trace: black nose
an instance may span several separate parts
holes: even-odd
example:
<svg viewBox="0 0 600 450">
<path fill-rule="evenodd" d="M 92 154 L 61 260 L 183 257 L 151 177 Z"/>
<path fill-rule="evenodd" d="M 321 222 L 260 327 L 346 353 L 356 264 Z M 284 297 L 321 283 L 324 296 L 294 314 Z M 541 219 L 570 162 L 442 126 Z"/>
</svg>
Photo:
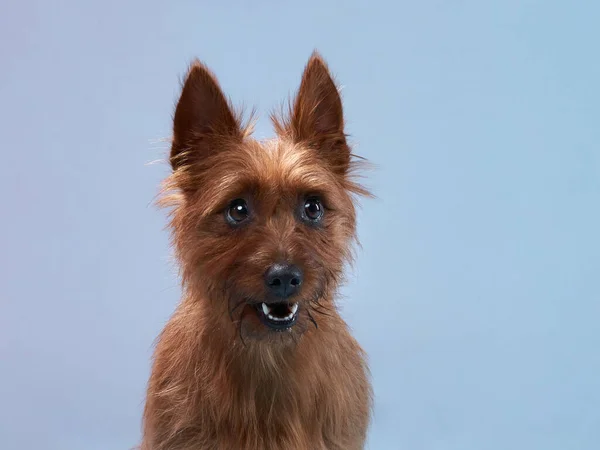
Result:
<svg viewBox="0 0 600 450">
<path fill-rule="evenodd" d="M 287 264 L 273 264 L 267 271 L 265 275 L 265 283 L 270 292 L 274 295 L 281 298 L 287 298 L 292 296 L 298 291 L 302 281 L 302 272 L 298 266 Z"/>
</svg>

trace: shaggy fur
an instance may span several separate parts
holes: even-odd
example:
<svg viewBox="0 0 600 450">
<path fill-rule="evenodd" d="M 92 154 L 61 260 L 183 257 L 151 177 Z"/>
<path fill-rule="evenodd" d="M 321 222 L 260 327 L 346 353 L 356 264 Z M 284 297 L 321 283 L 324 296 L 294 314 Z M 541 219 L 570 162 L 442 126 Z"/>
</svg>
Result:
<svg viewBox="0 0 600 450">
<path fill-rule="evenodd" d="M 357 450 L 363 448 L 370 417 L 371 391 L 364 354 L 335 308 L 335 294 L 343 276 L 344 265 L 351 260 L 355 229 L 354 194 L 369 195 L 352 177 L 356 163 L 347 144 L 340 96 L 324 62 L 316 52 L 307 63 L 296 98 L 286 118 L 273 118 L 278 139 L 260 143 L 250 137 L 250 128 L 234 113 L 211 72 L 197 60 L 190 66 L 174 116 L 174 133 L 170 157 L 173 172 L 166 181 L 162 205 L 170 207 L 173 242 L 183 281 L 183 299 L 158 339 L 145 405 L 142 450 L 326 450 Z M 294 262 L 305 274 L 300 291 L 293 299 L 299 306 L 297 323 L 285 331 L 275 331 L 260 322 L 255 306 L 268 297 L 264 280 L 265 270 L 278 261 Z M 325 210 L 320 224 L 310 224 L 300 221 L 298 212 L 308 196 L 318 196 Z M 224 217 L 233 199 L 246 200 L 251 215 L 243 226 L 233 227 Z"/>
</svg>

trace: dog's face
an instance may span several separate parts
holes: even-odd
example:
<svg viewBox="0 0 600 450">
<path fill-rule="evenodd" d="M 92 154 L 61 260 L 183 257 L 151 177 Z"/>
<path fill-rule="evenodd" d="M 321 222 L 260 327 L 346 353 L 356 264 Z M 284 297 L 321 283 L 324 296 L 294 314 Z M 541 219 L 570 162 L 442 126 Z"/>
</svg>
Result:
<svg viewBox="0 0 600 450">
<path fill-rule="evenodd" d="M 330 295 L 340 281 L 344 264 L 350 258 L 351 242 L 355 234 L 355 210 L 352 199 L 352 193 L 365 193 L 350 179 L 351 155 L 344 133 L 342 107 L 338 92 L 321 57 L 314 55 L 306 67 L 298 94 L 289 117 L 284 121 L 274 119 L 278 138 L 261 143 L 251 138 L 229 106 L 213 75 L 200 63 L 193 64 L 187 76 L 174 117 L 174 136 L 171 154 L 173 172 L 167 184 L 178 192 L 169 198 L 175 206 L 172 223 L 176 248 L 186 285 L 195 292 L 203 292 L 214 320 L 223 326 L 224 320 L 238 329 L 241 338 L 296 336 L 325 318 L 332 307 Z"/>
</svg>

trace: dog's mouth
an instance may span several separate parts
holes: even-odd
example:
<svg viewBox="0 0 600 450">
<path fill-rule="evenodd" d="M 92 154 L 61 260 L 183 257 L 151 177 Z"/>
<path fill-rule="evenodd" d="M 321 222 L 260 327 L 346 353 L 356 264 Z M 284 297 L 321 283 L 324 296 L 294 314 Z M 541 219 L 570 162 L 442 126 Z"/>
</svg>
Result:
<svg viewBox="0 0 600 450">
<path fill-rule="evenodd" d="M 260 318 L 261 322 L 270 328 L 279 331 L 287 330 L 295 324 L 298 318 L 299 303 L 276 303 L 268 304 L 263 302 L 255 305 L 258 317 Z"/>
</svg>

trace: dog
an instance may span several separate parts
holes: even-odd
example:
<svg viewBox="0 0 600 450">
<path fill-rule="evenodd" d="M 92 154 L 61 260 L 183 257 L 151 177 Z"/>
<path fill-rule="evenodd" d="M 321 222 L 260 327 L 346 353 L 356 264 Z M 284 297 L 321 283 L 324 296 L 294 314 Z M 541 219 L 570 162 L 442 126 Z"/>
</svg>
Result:
<svg viewBox="0 0 600 450">
<path fill-rule="evenodd" d="M 337 311 L 335 301 L 346 263 L 351 262 L 356 242 L 356 198 L 371 195 L 355 179 L 363 159 L 352 155 L 344 129 L 344 116 L 339 92 L 323 58 L 315 51 L 305 67 L 299 89 L 286 114 L 271 115 L 277 138 L 265 141 L 253 140 L 251 121 L 243 122 L 240 114 L 234 111 L 212 72 L 197 59 L 189 67 L 173 117 L 173 136 L 169 159 L 172 171 L 165 181 L 160 204 L 169 208 L 173 245 L 182 278 L 182 300 L 157 340 L 144 410 L 141 450 L 356 450 L 364 448 L 372 407 L 372 393 L 366 356 Z"/>
</svg>

